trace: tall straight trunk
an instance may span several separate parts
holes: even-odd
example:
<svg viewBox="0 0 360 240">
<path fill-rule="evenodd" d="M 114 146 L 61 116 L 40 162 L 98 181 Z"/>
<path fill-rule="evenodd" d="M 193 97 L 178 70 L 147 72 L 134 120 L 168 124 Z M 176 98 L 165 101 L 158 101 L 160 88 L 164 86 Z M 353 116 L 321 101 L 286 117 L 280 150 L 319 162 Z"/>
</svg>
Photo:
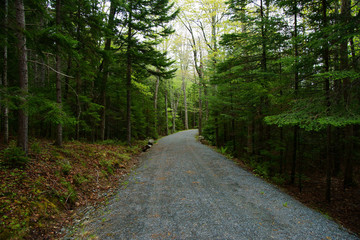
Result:
<svg viewBox="0 0 360 240">
<path fill-rule="evenodd" d="M 177 95 L 175 93 L 171 102 L 172 108 L 172 122 L 173 120 L 172 127 L 172 133 L 175 133 L 176 129 L 176 118 L 178 106 L 179 101 L 179 97 L 175 96 Z"/>
<path fill-rule="evenodd" d="M 279 172 L 281 174 L 283 174 L 284 164 L 284 151 L 282 146 L 280 152 L 280 157 Z M 280 142 L 282 145 L 284 140 L 283 133 L 283 127 L 280 127 Z"/>
<path fill-rule="evenodd" d="M 294 126 L 293 129 L 293 147 L 292 158 L 291 169 L 290 180 L 291 184 L 293 184 L 295 183 L 296 165 L 297 156 L 298 138 L 298 126 Z"/>
<path fill-rule="evenodd" d="M 184 125 L 186 130 L 189 129 L 188 122 L 188 114 L 187 101 L 186 86 L 185 77 L 183 73 L 182 76 L 182 87 L 184 99 L 184 114 L 185 118 L 184 121 Z"/>
<path fill-rule="evenodd" d="M 345 127 L 345 160 L 344 183 L 344 188 L 353 185 L 353 163 L 352 159 L 353 143 L 352 137 L 353 137 L 353 125 L 349 125 Z M 340 45 L 340 70 L 348 70 L 349 65 L 348 56 L 348 39 L 343 39 Z M 343 24 L 347 26 L 350 22 L 351 15 L 350 0 L 341 0 L 341 20 Z M 344 101 L 346 106 L 350 105 L 350 79 L 346 77 L 343 81 L 343 91 Z M 344 32 L 347 36 L 348 31 Z"/>
<path fill-rule="evenodd" d="M 219 140 L 220 142 L 219 135 L 219 124 L 217 116 L 215 116 L 215 135 L 216 147 L 220 147 L 220 143 Z"/>
<path fill-rule="evenodd" d="M 331 202 L 331 185 L 332 169 L 331 146 L 331 127 L 329 124 L 327 127 L 326 154 L 326 189 L 325 198 L 327 202 Z M 329 62 L 329 46 L 327 42 L 325 42 L 323 48 L 323 54 L 322 52 L 324 63 L 324 70 L 325 72 L 329 72 L 330 67 Z M 331 103 L 330 102 L 330 82 L 328 78 L 326 78 L 325 81 L 325 90 L 326 102 L 327 112 L 329 112 Z M 322 0 L 322 10 L 323 24 L 324 28 L 326 28 L 328 24 L 327 11 L 327 0 Z M 327 38 L 327 36 L 324 37 Z"/>
<path fill-rule="evenodd" d="M 106 92 L 107 84 L 109 73 L 109 67 L 110 61 L 109 56 L 109 52 L 111 48 L 111 36 L 107 36 L 105 40 L 105 45 L 104 49 L 106 53 L 106 56 L 104 57 L 103 68 L 103 80 L 101 86 L 101 103 L 103 107 L 101 113 L 100 135 L 100 138 L 103 142 L 105 138 L 106 120 Z M 111 1 L 109 18 L 108 21 L 108 26 L 112 31 L 114 23 L 115 10 L 116 10 L 114 1 Z"/>
<path fill-rule="evenodd" d="M 28 151 L 28 116 L 25 107 L 27 101 L 26 99 L 28 92 L 28 78 L 27 55 L 26 41 L 25 28 L 25 14 L 23 0 L 15 0 L 16 16 L 16 20 L 18 28 L 17 35 L 17 46 L 19 54 L 19 59 L 18 63 L 19 71 L 19 83 L 21 91 L 20 102 L 21 106 L 19 110 L 18 127 L 18 142 L 17 144 L 27 155 Z"/>
<path fill-rule="evenodd" d="M 72 62 L 71 56 L 68 57 L 67 66 L 66 74 L 67 76 L 65 78 L 65 91 L 63 97 L 66 101 L 68 98 L 69 88 L 69 84 L 70 78 L 68 77 L 70 74 L 70 73 Z"/>
<path fill-rule="evenodd" d="M 80 138 L 80 125 L 81 109 L 80 100 L 78 95 L 80 91 L 81 87 L 81 84 L 80 73 L 78 70 L 76 73 L 76 121 L 77 119 L 75 129 L 76 140 L 79 140 Z M 78 69 L 79 68 L 79 64 L 77 64 Z"/>
<path fill-rule="evenodd" d="M 265 18 L 264 13 L 263 0 L 260 0 L 260 11 L 261 23 L 261 27 L 262 45 L 262 51 L 261 66 L 263 71 L 265 72 L 267 69 L 267 64 L 266 47 L 266 33 Z"/>
<path fill-rule="evenodd" d="M 202 90 L 200 82 L 201 82 L 201 78 L 198 80 L 200 81 L 199 84 L 199 106 L 198 123 L 198 129 L 199 135 L 202 135 Z"/>
<path fill-rule="evenodd" d="M 209 104 L 208 99 L 208 89 L 205 82 L 203 84 L 203 88 L 205 103 L 205 124 L 208 121 L 209 117 L 209 107 L 208 104 L 209 106 L 208 102 Z"/>
<path fill-rule="evenodd" d="M 250 154 L 253 152 L 253 137 L 252 135 L 253 131 L 252 127 L 253 129 L 253 121 L 252 121 L 248 124 L 247 129 L 247 153 Z"/>
<path fill-rule="evenodd" d="M 8 29 L 8 0 L 4 0 L 4 25 L 5 33 L 3 55 L 4 60 L 3 67 L 3 86 L 5 90 L 7 90 L 8 84 L 8 78 L 7 74 L 8 68 L 7 39 Z M 7 103 L 7 100 L 5 100 L 5 103 L 2 110 L 3 110 L 3 140 L 5 144 L 8 144 L 9 140 L 9 132 L 8 115 L 9 111 Z"/>
<path fill-rule="evenodd" d="M 168 116 L 168 92 L 166 89 L 165 94 L 165 116 L 166 120 L 165 118 L 166 122 L 165 120 L 166 124 L 166 135 L 169 135 L 169 131 Z"/>
<path fill-rule="evenodd" d="M 160 81 L 160 77 L 158 76 L 157 75 L 155 85 L 154 102 L 154 131 L 156 135 L 158 134 L 157 123 L 158 115 L 157 117 L 158 113 L 158 96 Z"/>
<path fill-rule="evenodd" d="M 56 92 L 57 106 L 61 112 L 62 107 L 61 80 L 61 75 L 59 74 L 61 70 L 61 63 L 60 50 L 61 50 L 59 42 L 57 40 L 56 45 Z M 62 141 L 63 135 L 62 137 L 63 132 L 62 125 L 61 123 L 58 123 L 56 129 L 56 138 L 55 145 L 60 146 L 62 146 Z M 57 30 L 58 32 L 60 27 L 61 21 L 61 0 L 57 0 L 56 3 L 56 24 Z"/>
<path fill-rule="evenodd" d="M 131 93 L 132 83 L 131 79 L 132 75 L 132 63 L 131 48 L 132 24 L 131 26 L 132 16 L 131 11 L 130 9 L 129 22 L 128 30 L 127 49 L 127 61 L 126 80 L 127 100 L 127 142 L 130 147 L 131 145 L 131 97 Z"/>
<path fill-rule="evenodd" d="M 298 93 L 299 83 L 298 62 L 298 46 L 297 39 L 298 35 L 297 14 L 298 14 L 297 1 L 295 0 L 294 4 L 295 8 L 294 17 L 294 37 L 295 41 L 294 46 L 295 66 L 294 79 L 294 84 L 295 98 L 297 98 Z M 290 180 L 291 184 L 295 184 L 295 178 L 296 170 L 298 146 L 298 130 L 299 130 L 298 126 L 294 126 L 293 129 L 293 150 L 291 166 L 291 175 Z"/>
</svg>

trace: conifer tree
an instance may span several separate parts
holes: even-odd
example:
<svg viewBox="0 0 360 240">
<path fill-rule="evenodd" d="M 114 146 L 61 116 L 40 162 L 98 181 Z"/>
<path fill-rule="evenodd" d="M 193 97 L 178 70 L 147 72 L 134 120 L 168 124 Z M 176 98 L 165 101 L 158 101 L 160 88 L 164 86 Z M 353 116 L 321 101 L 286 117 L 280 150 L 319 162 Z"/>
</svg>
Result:
<svg viewBox="0 0 360 240">
<path fill-rule="evenodd" d="M 153 46 L 159 43 L 158 41 L 159 37 L 165 37 L 172 33 L 173 31 L 167 24 L 177 16 L 179 10 L 171 12 L 174 4 L 170 4 L 170 1 L 166 0 L 157 0 L 153 1 L 147 0 L 139 0 L 137 1 L 131 0 L 121 2 L 120 9 L 123 15 L 123 19 L 121 23 L 127 30 L 124 39 L 126 46 L 125 54 L 126 56 L 126 73 L 127 107 L 127 113 L 126 117 L 127 125 L 127 141 L 130 146 L 131 144 L 132 131 L 131 130 L 132 125 L 131 114 L 132 83 L 133 69 L 134 65 L 138 65 L 157 64 L 156 62 L 149 60 L 155 55 L 149 53 L 155 53 Z"/>
</svg>

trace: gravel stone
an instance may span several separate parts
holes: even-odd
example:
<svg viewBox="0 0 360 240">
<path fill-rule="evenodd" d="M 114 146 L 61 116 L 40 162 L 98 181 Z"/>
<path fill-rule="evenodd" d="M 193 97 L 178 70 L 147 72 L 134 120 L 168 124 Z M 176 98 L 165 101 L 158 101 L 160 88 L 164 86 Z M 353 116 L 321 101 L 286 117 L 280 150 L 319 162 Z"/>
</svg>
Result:
<svg viewBox="0 0 360 240">
<path fill-rule="evenodd" d="M 143 154 L 140 167 L 132 173 L 128 180 L 122 184 L 121 190 L 110 199 L 107 205 L 96 210 L 90 219 L 82 222 L 76 233 L 72 238 L 79 239 L 86 239 L 90 236 L 99 239 L 274 239 L 359 239 L 356 235 L 351 233 L 336 223 L 320 213 L 310 209 L 272 185 L 244 170 L 231 161 L 195 140 L 196 130 L 190 130 L 181 132 L 162 138 L 147 152 Z"/>
</svg>

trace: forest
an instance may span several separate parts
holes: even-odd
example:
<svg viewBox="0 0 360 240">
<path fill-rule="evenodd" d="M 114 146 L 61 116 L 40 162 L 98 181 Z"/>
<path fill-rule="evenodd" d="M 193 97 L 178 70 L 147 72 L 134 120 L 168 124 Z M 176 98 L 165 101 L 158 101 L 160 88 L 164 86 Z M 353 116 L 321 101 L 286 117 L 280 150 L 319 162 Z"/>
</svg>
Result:
<svg viewBox="0 0 360 240">
<path fill-rule="evenodd" d="M 304 190 L 306 182 L 321 181 L 321 201 L 332 203 L 336 191 L 344 192 L 358 189 L 360 168 L 360 28 L 360 1 L 353 0 L 126 0 L 3 0 L 0 10 L 1 27 L 0 38 L 0 93 L 2 160 L 1 165 L 12 168 L 22 166 L 23 161 L 3 157 L 10 154 L 28 156 L 30 139 L 50 139 L 55 146 L 62 147 L 65 142 L 76 140 L 91 143 L 115 140 L 131 147 L 136 140 L 155 139 L 181 130 L 198 129 L 205 142 L 231 157 L 241 160 L 257 174 L 278 184 L 290 184 L 300 192 Z M 357 195 L 350 195 L 355 211 L 360 211 Z"/>
</svg>

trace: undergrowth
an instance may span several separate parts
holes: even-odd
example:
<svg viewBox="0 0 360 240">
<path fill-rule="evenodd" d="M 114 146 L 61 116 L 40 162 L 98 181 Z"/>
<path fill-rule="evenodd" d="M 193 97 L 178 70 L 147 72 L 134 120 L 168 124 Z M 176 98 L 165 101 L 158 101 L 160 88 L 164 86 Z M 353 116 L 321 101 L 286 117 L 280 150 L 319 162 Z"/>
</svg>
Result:
<svg viewBox="0 0 360 240">
<path fill-rule="evenodd" d="M 70 216 L 74 213 L 74 209 L 92 202 L 101 200 L 102 193 L 112 188 L 116 188 L 122 175 L 127 173 L 132 165 L 132 157 L 141 152 L 141 147 L 145 142 L 139 142 L 130 148 L 120 145 L 117 141 L 93 144 L 89 144 L 75 141 L 66 143 L 60 148 L 53 146 L 50 142 L 37 140 L 30 143 L 29 157 L 24 157 L 24 152 L 15 146 L 14 141 L 6 148 L 2 147 L 0 153 L 0 239 L 54 239 L 69 222 Z"/>
</svg>

